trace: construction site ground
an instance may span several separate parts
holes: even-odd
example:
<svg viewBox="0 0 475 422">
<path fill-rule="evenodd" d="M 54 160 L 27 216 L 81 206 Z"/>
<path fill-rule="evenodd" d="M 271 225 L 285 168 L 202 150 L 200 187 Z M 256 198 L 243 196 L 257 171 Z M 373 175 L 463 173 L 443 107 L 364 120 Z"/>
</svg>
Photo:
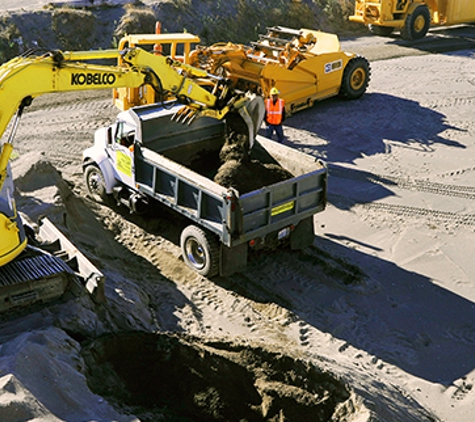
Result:
<svg viewBox="0 0 475 422">
<path fill-rule="evenodd" d="M 247 270 L 231 277 L 208 280 L 187 269 L 180 257 L 178 244 L 181 222 L 158 205 L 147 218 L 132 215 L 122 208 L 102 206 L 86 198 L 82 177 L 81 152 L 93 143 L 93 131 L 112 122 L 116 114 L 109 92 L 46 96 L 36 99 L 24 115 L 14 146 L 19 157 L 13 162 L 18 208 L 34 219 L 46 213 L 106 276 L 106 304 L 98 305 L 85 297 L 2 317 L 0 328 L 0 420 L 100 421 L 215 420 L 321 420 L 348 421 L 472 421 L 475 408 L 475 326 L 475 272 L 473 261 L 475 238 L 475 27 L 467 26 L 431 32 L 423 41 L 410 44 L 395 38 L 364 37 L 342 40 L 342 49 L 362 54 L 371 61 L 372 74 L 368 93 L 358 101 L 327 100 L 285 120 L 286 144 L 327 161 L 330 169 L 328 210 L 315 216 L 315 245 L 301 252 L 282 251 L 252 255 Z"/>
</svg>

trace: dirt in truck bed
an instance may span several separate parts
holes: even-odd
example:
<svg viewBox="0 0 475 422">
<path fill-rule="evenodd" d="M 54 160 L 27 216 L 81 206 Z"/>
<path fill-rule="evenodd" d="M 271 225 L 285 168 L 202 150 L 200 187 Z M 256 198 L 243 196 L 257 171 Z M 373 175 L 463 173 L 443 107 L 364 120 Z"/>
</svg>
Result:
<svg viewBox="0 0 475 422">
<path fill-rule="evenodd" d="M 276 162 L 264 162 L 266 154 L 253 154 L 249 149 L 248 136 L 234 131 L 228 131 L 225 137 L 225 143 L 219 151 L 207 150 L 201 151 L 188 163 L 182 163 L 192 170 L 210 179 L 224 187 L 236 189 L 241 195 L 263 187 L 269 185 L 294 177 L 293 174 Z"/>
<path fill-rule="evenodd" d="M 279 165 L 273 164 L 264 164 L 257 160 L 252 160 L 248 158 L 238 160 L 234 159 L 225 161 L 219 168 L 214 180 L 215 182 L 224 187 L 236 189 L 241 195 L 285 180 L 294 177 L 291 173 Z"/>
<path fill-rule="evenodd" d="M 231 131 L 227 134 L 225 143 L 219 154 L 220 159 L 222 163 L 214 177 L 214 181 L 220 185 L 229 188 L 234 188 L 241 194 L 253 191 L 261 188 L 293 177 L 290 172 L 278 164 L 268 163 L 262 163 L 260 160 L 252 159 L 247 147 L 247 137 L 241 133 Z"/>
</svg>

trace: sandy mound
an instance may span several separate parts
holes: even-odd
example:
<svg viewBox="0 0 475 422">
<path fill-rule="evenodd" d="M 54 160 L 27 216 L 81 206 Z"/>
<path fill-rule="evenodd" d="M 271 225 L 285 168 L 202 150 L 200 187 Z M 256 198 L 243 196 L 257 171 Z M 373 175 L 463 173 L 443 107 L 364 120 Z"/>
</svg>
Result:
<svg viewBox="0 0 475 422">
<path fill-rule="evenodd" d="M 0 380 L 0 421 L 5 422 L 14 422 L 30 420 L 77 422 L 87 420 L 114 420 L 123 422 L 134 421 L 133 417 L 119 415 L 112 407 L 90 391 L 81 372 L 84 364 L 79 354 L 80 345 L 59 328 L 48 327 L 20 334 L 10 341 L 3 339 L 0 354 L 0 370 L 4 376 Z M 37 322 L 42 321 L 41 314 L 37 314 Z"/>
</svg>

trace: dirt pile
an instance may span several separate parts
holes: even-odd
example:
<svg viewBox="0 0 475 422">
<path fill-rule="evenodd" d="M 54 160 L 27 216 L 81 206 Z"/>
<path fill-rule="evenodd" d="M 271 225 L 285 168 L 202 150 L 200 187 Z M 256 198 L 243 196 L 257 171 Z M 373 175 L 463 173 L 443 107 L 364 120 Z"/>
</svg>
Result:
<svg viewBox="0 0 475 422">
<path fill-rule="evenodd" d="M 203 44 L 209 45 L 218 42 L 229 41 L 239 43 L 248 43 L 266 31 L 267 26 L 282 25 L 298 28 L 313 28 L 331 32 L 340 29 L 344 31 L 359 29 L 355 24 L 348 23 L 346 17 L 349 13 L 348 0 L 340 2 L 317 2 L 310 0 L 289 1 L 285 0 L 245 1 L 212 2 L 199 0 L 193 0 L 184 2 L 147 0 L 139 1 L 111 0 L 110 2 L 88 0 L 90 1 L 67 1 L 59 3 L 50 3 L 39 10 L 20 9 L 13 12 L 5 11 L 0 14 L 0 63 L 10 59 L 32 48 L 69 50 L 82 50 L 112 48 L 116 47 L 119 39 L 123 34 L 146 33 L 154 33 L 156 20 L 162 22 L 162 32 L 190 32 L 200 36 Z"/>
<path fill-rule="evenodd" d="M 200 340 L 189 336 L 145 333 L 112 334 L 97 339 L 82 351 L 88 368 L 88 381 L 93 391 L 108 398 L 112 402 L 131 407 L 141 421 L 163 420 L 226 421 L 318 421 L 339 420 L 343 416 L 348 417 L 361 406 L 343 383 L 309 363 L 265 348 L 245 346 L 224 341 Z"/>
</svg>

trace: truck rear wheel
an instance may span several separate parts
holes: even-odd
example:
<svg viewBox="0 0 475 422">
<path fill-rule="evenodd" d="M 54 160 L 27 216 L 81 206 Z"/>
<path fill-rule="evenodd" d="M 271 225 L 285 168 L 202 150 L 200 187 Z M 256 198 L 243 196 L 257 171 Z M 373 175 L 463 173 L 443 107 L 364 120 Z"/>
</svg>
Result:
<svg viewBox="0 0 475 422">
<path fill-rule="evenodd" d="M 401 37 L 406 40 L 415 40 L 423 38 L 427 33 L 430 25 L 431 19 L 429 8 L 426 6 L 419 6 L 414 10 L 412 14 L 408 15 L 405 21 L 404 26 L 401 30 Z"/>
<path fill-rule="evenodd" d="M 370 69 L 368 61 L 363 56 L 357 56 L 350 60 L 344 70 L 339 94 L 341 98 L 350 99 L 350 100 L 360 98 L 365 92 L 369 83 L 370 73 Z"/>
<path fill-rule="evenodd" d="M 95 164 L 90 164 L 84 169 L 84 174 L 85 182 L 89 196 L 97 202 L 107 204 L 110 198 L 111 197 L 107 194 L 106 190 L 104 177 L 99 167 Z"/>
<path fill-rule="evenodd" d="M 197 272 L 201 275 L 210 278 L 218 274 L 219 270 L 219 251 L 220 247 L 218 239 L 213 234 L 209 233 L 194 225 L 189 225 L 182 232 L 180 242 L 182 254 L 185 262 L 189 267 Z"/>
</svg>

